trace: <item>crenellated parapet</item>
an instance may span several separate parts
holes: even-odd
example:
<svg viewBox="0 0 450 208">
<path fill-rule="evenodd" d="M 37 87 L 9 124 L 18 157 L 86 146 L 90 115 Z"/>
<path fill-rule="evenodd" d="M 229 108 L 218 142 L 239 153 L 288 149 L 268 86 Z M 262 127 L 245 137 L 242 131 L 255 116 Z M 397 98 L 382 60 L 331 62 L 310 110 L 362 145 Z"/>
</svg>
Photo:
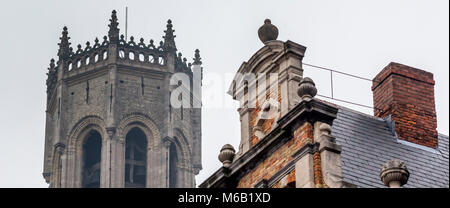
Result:
<svg viewBox="0 0 450 208">
<path fill-rule="evenodd" d="M 92 42 L 87 41 L 84 45 L 79 44 L 74 47 L 70 47 L 68 28 L 64 26 L 60 40 L 58 52 L 58 62 L 52 61 L 48 74 L 47 83 L 47 89 L 48 99 L 50 99 L 58 80 L 58 70 L 62 69 L 62 74 L 61 78 L 64 79 L 105 67 L 109 64 L 115 64 L 125 66 L 139 67 L 144 69 L 175 73 L 182 72 L 192 75 L 191 64 L 187 60 L 179 51 L 177 54 L 177 49 L 175 45 L 175 38 L 172 21 L 168 20 L 164 33 L 163 40 L 158 43 L 152 39 L 147 42 L 142 38 L 136 40 L 132 35 L 129 40 L 125 39 L 124 34 L 120 35 L 120 29 L 115 9 L 111 15 L 108 34 L 104 36 L 101 41 L 98 37 Z M 173 70 L 169 70 L 168 63 L 174 64 Z M 198 56 L 194 61 L 199 58 Z"/>
<path fill-rule="evenodd" d="M 120 38 L 119 43 L 117 47 L 118 51 L 118 56 L 119 60 L 123 60 L 129 62 L 133 62 L 140 63 L 146 65 L 156 65 L 165 66 L 167 61 L 167 51 L 165 51 L 163 45 L 163 41 L 160 41 L 159 46 L 155 46 L 153 38 L 149 42 L 149 44 L 145 44 L 144 38 L 140 38 L 139 43 L 135 43 L 133 35 L 127 43 L 123 35 L 121 35 Z"/>
<path fill-rule="evenodd" d="M 86 42 L 84 47 L 79 43 L 75 52 L 71 47 L 69 50 L 69 56 L 64 60 L 65 64 L 64 71 L 66 72 L 70 72 L 81 69 L 87 66 L 95 64 L 107 60 L 108 56 L 108 52 L 109 42 L 107 36 L 104 36 L 101 44 L 97 37 L 94 41 L 94 45 L 91 46 L 90 41 Z M 69 73 L 67 74 L 73 74 Z"/>
</svg>

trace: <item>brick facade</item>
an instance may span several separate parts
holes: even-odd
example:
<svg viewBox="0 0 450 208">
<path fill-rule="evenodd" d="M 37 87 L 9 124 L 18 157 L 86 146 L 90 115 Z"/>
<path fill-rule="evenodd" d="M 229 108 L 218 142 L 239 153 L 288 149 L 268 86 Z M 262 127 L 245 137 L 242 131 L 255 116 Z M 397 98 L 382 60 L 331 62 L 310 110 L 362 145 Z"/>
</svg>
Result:
<svg viewBox="0 0 450 208">
<path fill-rule="evenodd" d="M 262 161 L 252 170 L 240 180 L 237 187 L 242 188 L 250 188 L 255 186 L 255 184 L 264 179 L 267 180 L 270 178 L 281 169 L 290 161 L 293 159 L 292 156 L 293 154 L 307 143 L 312 143 L 314 138 L 313 133 L 313 128 L 311 124 L 306 121 L 302 126 L 298 127 L 294 132 L 293 137 L 287 142 L 280 147 L 275 151 L 267 158 Z M 293 174 L 291 171 L 288 181 L 290 183 L 295 181 L 295 171 Z M 320 158 L 317 162 L 318 167 L 320 167 Z M 274 185 L 276 187 L 280 185 Z"/>
<path fill-rule="evenodd" d="M 256 124 L 256 121 L 261 110 L 261 102 L 257 101 L 256 104 L 256 108 L 252 109 L 250 115 L 250 124 L 253 129 L 252 131 L 251 142 L 251 146 L 253 147 L 259 140 L 259 139 L 255 134 L 254 128 Z M 277 87 L 271 87 L 269 91 L 267 89 L 265 99 L 269 99 L 270 98 L 275 99 L 277 100 L 279 105 L 281 104 L 281 99 L 282 101 L 281 94 L 281 88 L 279 84 L 278 83 Z M 268 119 L 263 122 L 262 127 L 262 131 L 266 134 L 267 134 L 272 130 L 275 120 L 278 119 L 278 115 L 274 115 L 274 118 Z"/>
</svg>

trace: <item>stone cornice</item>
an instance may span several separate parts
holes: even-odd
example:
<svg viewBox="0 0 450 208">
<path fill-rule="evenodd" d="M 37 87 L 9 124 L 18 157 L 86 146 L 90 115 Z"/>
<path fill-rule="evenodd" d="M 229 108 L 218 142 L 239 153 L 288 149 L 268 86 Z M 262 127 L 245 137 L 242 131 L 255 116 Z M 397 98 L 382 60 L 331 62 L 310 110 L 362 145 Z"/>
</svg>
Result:
<svg viewBox="0 0 450 208">
<path fill-rule="evenodd" d="M 315 123 L 316 121 L 320 121 L 331 125 L 333 120 L 335 119 L 337 115 L 338 109 L 330 105 L 324 103 L 315 99 L 309 101 L 302 101 L 298 104 L 286 114 L 277 121 L 277 122 L 282 129 L 285 129 L 290 126 L 294 122 L 299 123 L 298 119 L 307 121 L 311 123 Z"/>
</svg>

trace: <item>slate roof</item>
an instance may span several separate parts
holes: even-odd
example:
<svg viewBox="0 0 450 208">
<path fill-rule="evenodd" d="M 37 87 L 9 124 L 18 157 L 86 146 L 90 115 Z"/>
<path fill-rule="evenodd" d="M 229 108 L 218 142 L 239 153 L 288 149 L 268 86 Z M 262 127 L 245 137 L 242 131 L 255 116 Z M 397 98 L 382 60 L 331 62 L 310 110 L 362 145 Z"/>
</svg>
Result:
<svg viewBox="0 0 450 208">
<path fill-rule="evenodd" d="M 339 110 L 337 116 L 332 125 L 332 133 L 336 138 L 337 143 L 342 145 L 342 168 L 344 181 L 355 185 L 358 187 L 385 187 L 381 181 L 379 175 L 382 164 L 392 159 L 399 159 L 404 161 L 410 173 L 408 183 L 403 187 L 449 187 L 449 137 L 445 135 L 439 134 L 438 139 L 438 148 L 434 149 L 399 140 L 391 129 L 389 121 L 346 108 L 338 106 Z"/>
</svg>

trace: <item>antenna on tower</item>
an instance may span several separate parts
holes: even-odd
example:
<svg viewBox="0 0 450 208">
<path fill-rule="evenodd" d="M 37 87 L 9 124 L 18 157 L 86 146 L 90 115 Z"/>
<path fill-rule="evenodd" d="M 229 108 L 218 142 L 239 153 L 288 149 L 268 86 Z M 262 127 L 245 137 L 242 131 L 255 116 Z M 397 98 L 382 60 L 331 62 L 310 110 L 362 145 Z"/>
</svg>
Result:
<svg viewBox="0 0 450 208">
<path fill-rule="evenodd" d="M 125 40 L 129 40 L 127 39 L 127 35 L 128 21 L 128 8 L 126 5 L 126 10 L 125 25 Z"/>
</svg>

